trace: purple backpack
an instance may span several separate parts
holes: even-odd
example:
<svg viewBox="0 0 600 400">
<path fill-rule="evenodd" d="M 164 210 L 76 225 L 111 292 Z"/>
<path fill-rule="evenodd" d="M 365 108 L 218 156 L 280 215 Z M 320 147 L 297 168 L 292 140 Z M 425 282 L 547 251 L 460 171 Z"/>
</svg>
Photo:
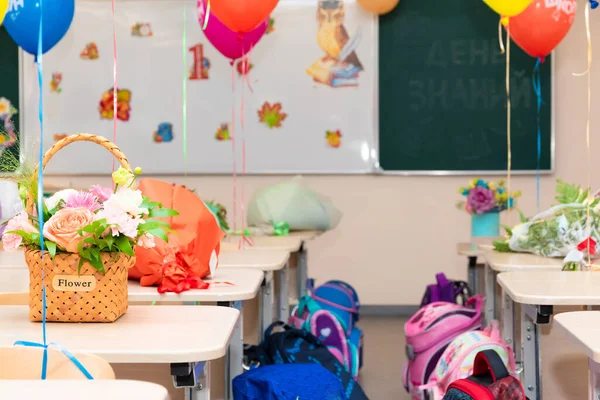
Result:
<svg viewBox="0 0 600 400">
<path fill-rule="evenodd" d="M 436 276 L 437 284 L 428 285 L 422 300 L 420 307 L 421 307 L 434 302 L 446 302 L 458 304 L 466 304 L 466 301 L 472 296 L 471 291 L 467 283 L 463 281 L 451 281 L 447 279 L 444 273 L 438 273 Z"/>
</svg>

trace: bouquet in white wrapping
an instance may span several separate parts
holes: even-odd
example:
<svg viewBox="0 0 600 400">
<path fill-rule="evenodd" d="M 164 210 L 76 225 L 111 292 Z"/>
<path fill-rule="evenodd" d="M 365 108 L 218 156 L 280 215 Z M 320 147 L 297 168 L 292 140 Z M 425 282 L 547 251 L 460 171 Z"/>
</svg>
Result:
<svg viewBox="0 0 600 400">
<path fill-rule="evenodd" d="M 506 228 L 507 234 L 507 239 L 493 243 L 496 251 L 527 252 L 548 257 L 567 257 L 564 263 L 580 263 L 583 259 L 583 251 L 588 251 L 591 256 L 600 252 L 599 241 L 600 243 L 600 199 L 578 186 L 567 184 L 558 179 L 556 200 L 560 203 L 528 220 L 521 215 L 521 223 L 512 229 Z M 570 265 L 570 270 L 575 266 Z"/>
</svg>

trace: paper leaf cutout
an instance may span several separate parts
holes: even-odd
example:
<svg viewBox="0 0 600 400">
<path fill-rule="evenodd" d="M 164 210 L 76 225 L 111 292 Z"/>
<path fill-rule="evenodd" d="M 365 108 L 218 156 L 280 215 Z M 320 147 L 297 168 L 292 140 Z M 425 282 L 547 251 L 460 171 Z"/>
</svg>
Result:
<svg viewBox="0 0 600 400">
<path fill-rule="evenodd" d="M 229 124 L 225 123 L 223 123 L 217 130 L 215 134 L 215 139 L 218 141 L 227 141 L 231 140 L 231 138 L 229 130 Z"/>
<path fill-rule="evenodd" d="M 328 146 L 332 148 L 339 148 L 341 145 L 341 139 L 342 135 L 339 129 L 335 131 L 326 131 L 326 133 L 325 138 Z"/>
<path fill-rule="evenodd" d="M 269 102 L 265 102 L 262 107 L 262 108 L 258 110 L 259 121 L 265 123 L 269 128 L 282 127 L 281 123 L 286 119 L 287 115 L 286 113 L 282 112 L 282 107 L 281 103 L 275 103 L 271 105 Z"/>
</svg>

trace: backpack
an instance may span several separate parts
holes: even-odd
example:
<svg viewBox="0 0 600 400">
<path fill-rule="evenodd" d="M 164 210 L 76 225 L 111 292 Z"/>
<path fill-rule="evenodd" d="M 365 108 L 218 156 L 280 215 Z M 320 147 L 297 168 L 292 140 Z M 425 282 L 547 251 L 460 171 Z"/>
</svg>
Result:
<svg viewBox="0 0 600 400">
<path fill-rule="evenodd" d="M 356 292 L 350 285 L 341 281 L 330 281 L 315 289 L 312 289 L 314 281 L 310 279 L 308 284 L 311 294 L 300 299 L 299 304 L 292 310 L 288 323 L 298 329 L 305 329 L 320 339 L 352 375 L 356 380 L 363 362 L 363 344 L 364 336 L 362 331 L 354 325 L 358 319 L 359 302 Z"/>
<path fill-rule="evenodd" d="M 471 290 L 466 282 L 462 281 L 449 281 L 446 277 L 444 273 L 437 273 L 436 278 L 437 284 L 428 285 L 422 299 L 421 306 L 422 307 L 433 302 L 441 301 L 455 303 L 465 304 L 467 299 L 472 295 Z"/>
<path fill-rule="evenodd" d="M 319 364 L 282 364 L 278 365 L 269 365 L 258 368 L 254 368 L 234 378 L 232 383 L 233 391 L 234 400 L 294 400 L 301 399 L 324 400 L 348 400 L 343 387 L 338 377 Z"/>
<path fill-rule="evenodd" d="M 480 294 L 467 299 L 465 306 L 444 302 L 437 302 L 431 303 L 422 308 L 412 317 L 405 324 L 407 362 L 404 367 L 403 379 L 405 388 L 408 392 L 413 393 L 413 399 L 424 400 L 429 400 L 429 394 L 424 392 L 417 396 L 412 388 L 418 387 L 428 382 L 447 346 L 457 337 L 465 332 L 481 329 L 483 298 Z"/>
<path fill-rule="evenodd" d="M 516 367 L 512 348 L 502 342 L 497 320 L 492 322 L 484 331 L 474 331 L 466 332 L 456 338 L 452 342 L 446 349 L 440 359 L 434 372 L 431 376 L 428 383 L 417 388 L 413 388 L 414 392 L 425 391 L 429 391 L 430 397 L 434 400 L 441 400 L 449 385 L 456 380 L 467 377 L 472 374 L 475 358 L 478 353 L 485 350 L 491 350 L 498 354 L 502 362 L 509 370 L 514 371 Z"/>
<path fill-rule="evenodd" d="M 319 339 L 304 329 L 296 329 L 279 321 L 270 325 L 265 332 L 264 340 L 257 346 L 249 346 L 244 351 L 245 365 L 256 365 L 260 366 L 278 364 L 313 363 L 319 364 L 337 376 L 343 386 L 348 400 L 368 400 L 361 387 L 340 362 Z M 283 327 L 283 331 L 273 333 L 274 328 Z"/>
<path fill-rule="evenodd" d="M 450 384 L 447 392 L 442 400 L 528 400 L 525 395 L 523 387 L 520 381 L 509 373 L 505 366 L 501 357 L 494 350 L 485 350 L 477 354 L 474 361 L 473 370 L 473 375 L 465 379 L 460 379 Z"/>
</svg>

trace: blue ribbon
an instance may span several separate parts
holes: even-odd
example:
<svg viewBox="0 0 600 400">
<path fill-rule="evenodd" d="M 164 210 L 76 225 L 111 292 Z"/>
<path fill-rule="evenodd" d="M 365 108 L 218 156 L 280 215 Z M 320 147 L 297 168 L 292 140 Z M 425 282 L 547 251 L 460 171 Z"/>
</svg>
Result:
<svg viewBox="0 0 600 400">
<path fill-rule="evenodd" d="M 48 355 L 48 347 L 51 346 L 58 348 L 59 350 L 73 362 L 88 380 L 93 380 L 94 378 L 72 353 L 58 344 L 53 342 L 48 345 L 45 345 L 38 343 L 26 341 L 17 341 L 13 344 L 16 346 L 32 347 L 39 348 L 44 348 L 43 358 L 42 363 L 42 379 L 46 379 L 46 375 Z"/>
<path fill-rule="evenodd" d="M 541 75 L 540 70 L 541 60 L 539 57 L 534 68 L 532 76 L 532 80 L 533 88 L 537 98 L 537 149 L 536 176 L 536 204 L 539 213 L 540 207 L 540 179 L 541 157 L 541 134 L 540 119 L 541 107 L 543 103 L 541 91 Z"/>
<path fill-rule="evenodd" d="M 46 310 L 47 306 L 46 297 L 44 258 L 45 245 L 43 232 L 44 228 L 44 205 L 43 172 L 44 136 L 43 113 L 43 53 L 42 49 L 43 27 L 42 23 L 43 19 L 43 0 L 39 0 L 40 16 L 38 39 L 38 46 L 36 58 L 39 90 L 39 104 L 38 115 L 40 126 L 39 161 L 38 167 L 37 198 L 37 210 L 39 225 L 40 243 L 42 263 L 42 329 L 43 343 L 39 343 L 24 341 L 17 341 L 13 344 L 28 347 L 44 348 L 42 362 L 41 379 L 45 380 L 47 376 L 48 356 L 48 346 L 54 346 L 61 350 L 78 368 L 88 379 L 94 379 L 91 375 L 72 353 L 55 343 L 47 343 Z"/>
</svg>

